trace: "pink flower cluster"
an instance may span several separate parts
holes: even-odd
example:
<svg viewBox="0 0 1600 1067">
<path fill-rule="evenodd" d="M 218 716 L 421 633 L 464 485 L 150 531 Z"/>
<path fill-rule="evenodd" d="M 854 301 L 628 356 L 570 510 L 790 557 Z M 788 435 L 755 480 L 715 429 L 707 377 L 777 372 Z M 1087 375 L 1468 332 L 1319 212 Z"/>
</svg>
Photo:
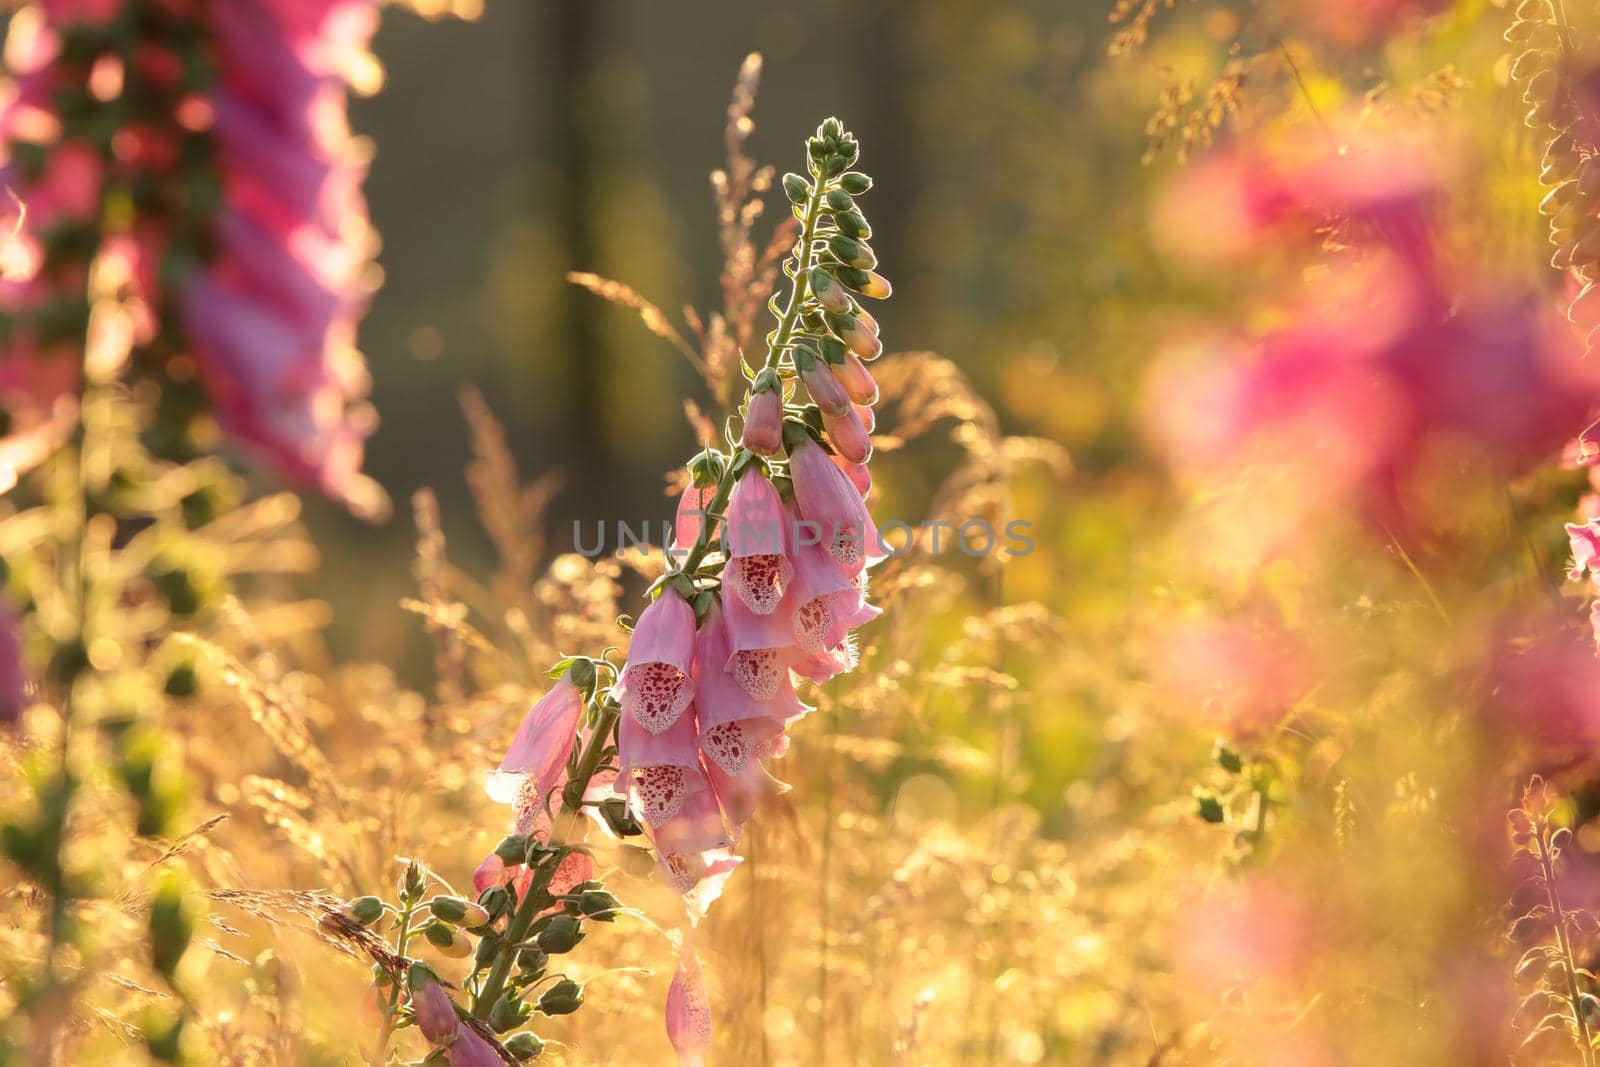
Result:
<svg viewBox="0 0 1600 1067">
<path fill-rule="evenodd" d="M 618 733 L 620 773 L 616 783 L 654 843 L 659 867 L 668 882 L 687 894 L 709 879 L 709 899 L 737 862 L 730 851 L 738 832 L 764 798 L 787 789 L 766 768 L 787 750 L 786 728 L 812 710 L 799 700 L 796 680 L 824 682 L 856 665 L 851 631 L 879 614 L 866 600 L 866 569 L 882 557 L 875 528 L 858 489 L 816 442 L 806 437 L 792 448 L 789 465 L 794 500 L 787 503 L 758 463 L 749 464 L 733 486 L 722 526 L 726 554 L 721 597 L 713 600 L 697 628 L 694 608 L 669 586 L 640 617 L 619 686 L 623 711 Z M 686 493 L 680 507 L 679 530 L 697 529 L 698 494 Z"/>
<path fill-rule="evenodd" d="M 29 410 L 77 388 L 88 265 L 95 256 L 119 258 L 133 297 L 145 313 L 136 340 L 171 380 L 198 379 L 215 420 L 229 437 L 291 475 L 361 508 L 373 507 L 372 488 L 359 477 L 362 446 L 373 420 L 360 402 L 368 383 L 354 343 L 373 243 L 360 190 L 366 155 L 345 124 L 346 73 L 359 62 L 378 18 L 375 0 L 167 0 L 139 5 L 140 19 L 125 18 L 125 0 L 55 0 L 12 20 L 6 63 L 15 80 L 0 119 L 8 156 L 0 176 L 26 206 L 27 222 L 0 286 L 0 309 L 13 324 L 0 343 L 0 404 Z M 65 115 L 56 109 L 60 99 L 82 100 Z M 115 115 L 122 123 L 107 137 L 103 127 Z"/>
<path fill-rule="evenodd" d="M 1236 147 L 1202 162 L 1170 192 L 1156 220 L 1157 238 L 1181 256 L 1211 266 L 1312 259 L 1298 291 L 1266 329 L 1252 335 L 1191 337 L 1158 362 L 1147 383 L 1148 422 L 1176 473 L 1200 486 L 1242 488 L 1269 549 L 1287 544 L 1309 524 L 1339 511 L 1356 512 L 1388 529 L 1429 529 L 1432 518 L 1423 488 L 1471 465 L 1514 471 L 1558 452 L 1564 440 L 1582 426 L 1600 391 L 1594 371 L 1577 360 L 1575 339 L 1550 299 L 1483 278 L 1482 265 L 1454 255 L 1438 220 L 1442 172 L 1450 154 L 1437 144 L 1392 131 L 1332 148 L 1320 139 Z"/>
</svg>

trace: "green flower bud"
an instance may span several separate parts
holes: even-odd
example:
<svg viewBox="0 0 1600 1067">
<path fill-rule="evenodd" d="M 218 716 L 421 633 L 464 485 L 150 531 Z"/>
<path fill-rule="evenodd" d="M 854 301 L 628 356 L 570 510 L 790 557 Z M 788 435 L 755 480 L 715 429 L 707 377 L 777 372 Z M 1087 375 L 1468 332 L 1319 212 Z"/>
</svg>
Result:
<svg viewBox="0 0 1600 1067">
<path fill-rule="evenodd" d="M 426 887 L 425 877 L 419 864 L 413 861 L 409 863 L 401 878 L 398 888 L 400 899 L 406 903 L 414 903 L 420 899 Z"/>
<path fill-rule="evenodd" d="M 531 1032 L 524 1031 L 513 1035 L 503 1042 L 503 1047 L 517 1059 L 524 1062 L 537 1058 L 542 1054 L 545 1048 L 545 1043 L 536 1035 Z"/>
<path fill-rule="evenodd" d="M 483 969 L 489 967 L 498 955 L 501 944 L 500 940 L 495 934 L 480 938 L 474 952 L 474 959 L 475 969 Z"/>
<path fill-rule="evenodd" d="M 483 925 L 489 921 L 489 913 L 480 905 L 458 897 L 440 896 L 429 901 L 429 909 L 435 917 L 446 922 L 470 927 Z"/>
<path fill-rule="evenodd" d="M 828 249 L 841 262 L 850 267 L 868 269 L 876 265 L 877 261 L 870 248 L 864 244 L 842 234 L 835 234 L 828 239 Z"/>
<path fill-rule="evenodd" d="M 1197 813 L 1203 821 L 1213 824 L 1221 824 L 1225 818 L 1225 812 L 1219 799 L 1212 791 L 1197 789 L 1194 794 L 1197 806 Z"/>
<path fill-rule="evenodd" d="M 826 270 L 820 267 L 814 267 L 810 273 L 810 282 L 811 290 L 825 310 L 837 312 L 849 312 L 852 302 L 848 293 Z"/>
<path fill-rule="evenodd" d="M 427 926 L 423 932 L 427 941 L 442 954 L 450 958 L 464 958 L 473 953 L 473 947 L 469 938 L 454 931 L 449 925 L 436 922 Z"/>
<path fill-rule="evenodd" d="M 363 926 L 367 926 L 377 921 L 384 914 L 384 903 L 379 897 L 369 895 L 356 898 L 346 904 L 344 910 L 345 914 L 354 921 Z"/>
<path fill-rule="evenodd" d="M 843 189 L 835 188 L 828 191 L 825 196 L 826 203 L 831 210 L 837 213 L 842 213 L 854 210 L 855 206 L 852 196 Z"/>
<path fill-rule="evenodd" d="M 835 215 L 835 220 L 841 232 L 850 237 L 860 240 L 865 240 L 871 236 L 871 228 L 863 214 L 858 209 Z"/>
<path fill-rule="evenodd" d="M 552 917 L 549 923 L 537 936 L 535 940 L 541 950 L 552 955 L 562 954 L 570 951 L 584 939 L 585 935 L 581 929 L 580 920 L 570 915 L 560 914 Z"/>
<path fill-rule="evenodd" d="M 577 1010 L 583 1003 L 583 987 L 571 979 L 563 979 L 545 990 L 538 1002 L 538 1010 L 547 1015 L 554 1016 L 569 1014 Z"/>
<path fill-rule="evenodd" d="M 624 797 L 608 797 L 599 804 L 599 811 L 608 828 L 620 838 L 637 836 L 643 833 L 643 829 L 630 813 Z"/>
<path fill-rule="evenodd" d="M 598 921 L 614 922 L 616 914 L 622 907 L 621 901 L 605 889 L 590 889 L 579 894 L 578 905 L 583 914 Z"/>
<path fill-rule="evenodd" d="M 507 992 L 492 1007 L 487 1021 L 492 1029 L 499 1033 L 507 1032 L 523 1024 L 531 1016 L 532 1011 L 515 992 Z"/>
<path fill-rule="evenodd" d="M 514 905 L 510 890 L 505 885 L 493 885 L 486 888 L 480 895 L 478 903 L 488 912 L 491 922 L 509 913 Z"/>
<path fill-rule="evenodd" d="M 504 837 L 497 845 L 494 850 L 494 854 L 509 866 L 522 865 L 526 861 L 527 841 L 526 836 L 521 834 L 511 834 Z"/>
<path fill-rule="evenodd" d="M 728 458 L 717 449 L 707 448 L 698 453 L 689 461 L 688 468 L 697 487 L 705 487 L 717 484 L 727 469 Z"/>
<path fill-rule="evenodd" d="M 784 175 L 782 179 L 782 187 L 785 195 L 791 203 L 798 205 L 805 203 L 811 194 L 811 185 L 803 176 L 791 172 Z"/>
<path fill-rule="evenodd" d="M 179 1063 L 181 1058 L 181 1040 L 186 1018 L 181 1014 L 167 1012 L 152 1008 L 146 1011 L 140 1021 L 140 1033 L 153 1060 L 165 1063 Z"/>
<path fill-rule="evenodd" d="M 839 180 L 839 187 L 853 196 L 858 196 L 867 192 L 872 188 L 872 179 L 866 174 L 855 170 L 842 175 Z"/>
<path fill-rule="evenodd" d="M 871 270 L 864 270 L 846 266 L 835 266 L 831 272 L 837 280 L 847 288 L 864 296 L 876 299 L 885 299 L 892 294 L 892 287 L 885 277 Z"/>
<path fill-rule="evenodd" d="M 526 947 L 519 950 L 517 956 L 517 964 L 520 971 L 527 975 L 536 977 L 542 974 L 548 966 L 549 955 L 536 947 Z"/>
</svg>

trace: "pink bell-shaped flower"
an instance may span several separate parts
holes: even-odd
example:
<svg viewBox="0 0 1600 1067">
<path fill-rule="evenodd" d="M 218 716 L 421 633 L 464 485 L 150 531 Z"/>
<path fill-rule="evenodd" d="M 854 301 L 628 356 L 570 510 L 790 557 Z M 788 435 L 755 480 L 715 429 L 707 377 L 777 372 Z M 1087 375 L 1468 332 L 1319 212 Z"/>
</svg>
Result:
<svg viewBox="0 0 1600 1067">
<path fill-rule="evenodd" d="M 728 560 L 723 573 L 724 586 L 753 613 L 770 616 L 779 605 L 792 574 L 782 502 L 776 489 L 756 465 L 751 465 L 740 477 L 730 494 L 724 529 Z"/>
<path fill-rule="evenodd" d="M 821 448 L 807 434 L 790 448 L 790 469 L 796 504 L 801 519 L 818 525 L 823 547 L 852 575 L 884 558 L 877 531 L 857 489 Z"/>
<path fill-rule="evenodd" d="M 695 619 L 693 610 L 685 600 L 671 589 L 665 589 L 641 615 L 635 628 L 621 682 L 623 711 L 652 733 L 661 733 L 671 726 L 692 702 L 694 691 L 689 672 L 694 647 Z"/>
<path fill-rule="evenodd" d="M 783 392 L 778 376 L 769 369 L 764 369 L 752 385 L 746 404 L 741 441 L 744 447 L 757 454 L 770 457 L 778 454 L 782 449 Z"/>
<path fill-rule="evenodd" d="M 565 675 L 524 717 L 501 764 L 486 778 L 486 790 L 491 798 L 500 803 L 513 803 L 526 778 L 531 779 L 538 795 L 543 796 L 555 788 L 563 777 L 566 765 L 576 742 L 577 729 L 585 704 L 583 692 Z"/>
</svg>

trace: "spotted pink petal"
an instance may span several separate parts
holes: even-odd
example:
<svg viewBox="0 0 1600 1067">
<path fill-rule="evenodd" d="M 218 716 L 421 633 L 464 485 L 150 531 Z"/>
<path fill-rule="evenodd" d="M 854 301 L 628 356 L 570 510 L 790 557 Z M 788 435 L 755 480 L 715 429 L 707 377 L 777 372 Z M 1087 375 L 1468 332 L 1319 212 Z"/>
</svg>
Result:
<svg viewBox="0 0 1600 1067">
<path fill-rule="evenodd" d="M 780 678 L 775 694 L 768 700 L 759 700 L 748 692 L 728 670 L 732 652 L 731 640 L 722 611 L 713 606 L 702 627 L 696 649 L 694 672 L 696 680 L 696 721 L 702 733 L 724 723 L 759 717 L 771 719 L 781 726 L 795 721 L 814 710 L 798 700 L 791 677 L 785 672 Z"/>
<path fill-rule="evenodd" d="M 642 614 L 635 629 L 622 679 L 622 707 L 651 733 L 661 733 L 673 724 L 692 701 L 694 689 L 689 673 L 693 655 L 695 620 L 693 609 L 672 590 L 663 592 Z"/>
<path fill-rule="evenodd" d="M 680 1067 L 703 1067 L 706 1053 L 711 1046 L 713 1028 L 710 1002 L 697 954 L 687 944 L 683 950 L 668 990 L 665 1007 L 665 1024 L 668 1037 L 679 1058 Z"/>
</svg>

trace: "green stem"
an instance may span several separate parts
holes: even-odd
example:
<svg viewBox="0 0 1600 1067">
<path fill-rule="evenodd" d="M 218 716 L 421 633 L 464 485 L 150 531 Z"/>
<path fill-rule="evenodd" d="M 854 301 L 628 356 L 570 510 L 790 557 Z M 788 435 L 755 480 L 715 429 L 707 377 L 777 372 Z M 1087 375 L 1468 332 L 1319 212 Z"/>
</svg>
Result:
<svg viewBox="0 0 1600 1067">
<path fill-rule="evenodd" d="M 812 244 L 815 238 L 826 183 L 819 177 L 808 198 L 803 218 L 803 231 L 797 243 L 796 268 L 789 302 L 776 330 L 769 337 L 768 349 L 763 367 L 771 367 L 775 365 L 789 341 L 808 290 Z"/>
<path fill-rule="evenodd" d="M 1546 824 L 1541 823 L 1539 838 L 1539 857 L 1566 979 L 1571 1010 L 1579 1032 L 1581 1056 L 1584 1067 L 1592 1067 L 1594 1061 L 1592 1040 L 1582 1005 L 1574 957 L 1567 931 L 1564 909 L 1555 882 L 1555 875 Z"/>
<path fill-rule="evenodd" d="M 808 292 L 812 245 L 816 237 L 826 183 L 819 177 L 808 198 L 803 216 L 803 230 L 796 244 L 795 269 L 789 301 L 776 329 L 768 337 L 768 347 L 762 368 L 774 367 L 792 338 L 795 326 Z M 693 575 L 710 547 L 718 516 L 725 506 L 734 482 L 732 464 L 718 482 L 716 494 L 705 509 L 697 538 L 679 572 Z"/>
<path fill-rule="evenodd" d="M 402 997 L 402 990 L 400 984 L 396 983 L 383 1009 L 383 1017 L 377 1044 L 369 1061 L 372 1067 L 382 1067 L 388 1048 L 388 1043 L 393 1031 L 394 1018 Z M 411 935 L 410 924 L 414 909 L 413 904 L 407 904 L 401 913 L 396 936 L 396 956 L 405 959 Z"/>
<path fill-rule="evenodd" d="M 542 907 L 547 905 L 545 889 L 560 863 L 559 858 L 543 865 L 544 870 L 530 885 L 520 901 L 506 932 L 504 941 L 479 991 L 473 1010 L 474 1017 L 485 1020 L 502 993 L 517 951 L 516 947 L 525 937 Z M 601 704 L 599 718 L 566 788 L 573 789 L 575 783 L 581 783 L 583 793 L 598 769 L 619 715 L 620 707 L 606 700 Z M 581 805 L 569 805 L 559 828 L 552 833 L 549 845 L 559 848 L 572 836 L 577 821 L 582 818 Z"/>
</svg>

